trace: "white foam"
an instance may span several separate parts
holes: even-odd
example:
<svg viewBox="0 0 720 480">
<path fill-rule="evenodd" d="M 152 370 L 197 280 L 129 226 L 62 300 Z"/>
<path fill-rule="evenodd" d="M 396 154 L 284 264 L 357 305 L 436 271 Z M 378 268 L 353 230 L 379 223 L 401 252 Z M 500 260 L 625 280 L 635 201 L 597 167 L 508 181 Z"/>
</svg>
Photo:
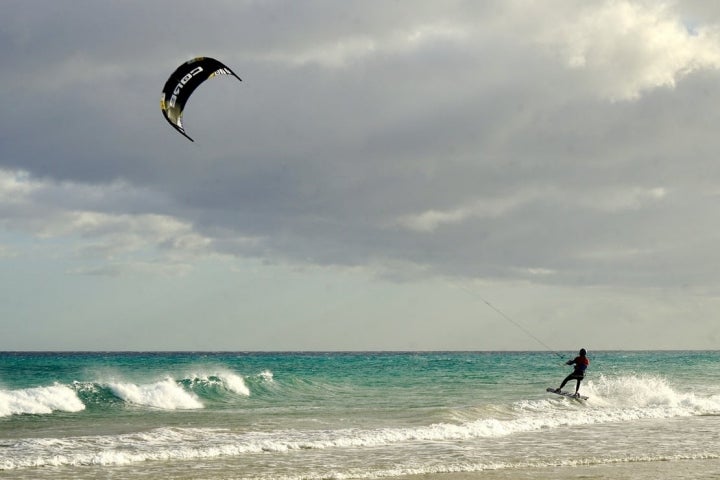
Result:
<svg viewBox="0 0 720 480">
<path fill-rule="evenodd" d="M 435 463 L 431 461 L 423 465 L 415 461 L 405 465 L 399 464 L 393 468 L 377 469 L 370 469 L 366 467 L 353 467 L 345 469 L 320 468 L 316 472 L 284 475 L 275 474 L 255 476 L 257 480 L 269 479 L 274 480 L 317 480 L 332 479 L 339 480 L 362 479 L 404 478 L 411 476 L 419 476 L 433 478 L 438 474 L 473 473 L 502 470 L 534 469 L 552 467 L 574 467 L 592 465 L 609 465 L 626 463 L 651 462 L 657 462 L 718 459 L 720 455 L 714 454 L 708 454 L 686 455 L 679 454 L 658 456 L 646 455 L 601 459 L 594 459 L 590 462 L 582 459 L 578 460 L 560 461 L 553 460 L 545 461 L 513 462 L 466 462 L 458 461 L 446 463 Z M 517 475 L 501 474 L 498 478 L 528 477 L 528 472 L 522 472 Z M 464 476 L 456 478 L 467 478 Z"/>
<path fill-rule="evenodd" d="M 220 377 L 228 390 L 241 395 L 248 396 L 250 395 L 250 391 L 246 385 L 242 376 L 230 373 L 220 374 Z"/>
<path fill-rule="evenodd" d="M 622 409 L 629 411 L 642 410 L 646 416 L 670 417 L 720 413 L 720 402 L 717 396 L 704 398 L 690 391 L 679 391 L 668 383 L 663 377 L 647 375 L 637 376 L 633 375 L 613 377 L 601 375 L 595 380 L 589 382 L 584 392 L 591 397 L 592 404 L 605 409 L 609 408 Z"/>
<path fill-rule="evenodd" d="M 16 414 L 48 414 L 54 411 L 72 412 L 76 412 L 84 410 L 85 406 L 74 391 L 70 388 L 63 385 L 56 384 L 52 386 L 6 391 L 0 390 L 0 417 L 8 416 Z"/>
<path fill-rule="evenodd" d="M 182 460 L 209 459 L 221 457 L 236 457 L 251 453 L 286 452 L 294 450 L 370 447 L 411 440 L 446 440 L 461 439 L 476 435 L 497 435 L 492 426 L 488 432 L 476 426 L 459 426 L 437 425 L 418 429 L 403 429 L 316 431 L 299 432 L 293 431 L 237 433 L 222 429 L 180 429 L 162 428 L 140 433 L 111 436 L 90 436 L 59 439 L 26 439 L 7 448 L 5 461 L 0 463 L 0 471 L 45 466 L 89 466 L 93 465 L 110 466 L 126 465 L 155 460 Z M 383 473 L 375 471 L 370 478 L 388 474 L 399 475 L 477 471 L 511 466 L 497 463 L 469 464 L 451 464 L 419 465 L 417 471 L 407 466 Z M 622 457 L 618 461 L 633 461 L 693 458 L 716 458 L 720 456 L 697 451 L 693 454 L 680 453 L 675 456 Z M 513 463 L 512 467 L 545 465 L 541 463 L 524 464 Z M 320 478 L 345 478 L 341 476 L 325 475 Z M 559 460 L 555 459 L 549 464 L 556 465 Z M 353 472 L 350 477 L 355 478 L 359 472 Z M 507 433 L 507 429 L 503 427 L 502 434 Z M 614 462 L 612 458 L 604 461 Z"/>
<path fill-rule="evenodd" d="M 195 395 L 186 391 L 171 378 L 166 378 L 164 380 L 150 384 L 138 385 L 131 383 L 111 383 L 107 385 L 115 395 L 125 401 L 133 404 L 169 410 L 184 409 L 200 409 L 204 406 Z"/>
<path fill-rule="evenodd" d="M 225 371 L 226 372 L 212 373 L 194 373 L 189 376 L 193 382 L 200 382 L 210 384 L 219 384 L 228 391 L 245 396 L 250 396 L 250 391 L 245 382 L 243 377 L 234 373 Z"/>
</svg>

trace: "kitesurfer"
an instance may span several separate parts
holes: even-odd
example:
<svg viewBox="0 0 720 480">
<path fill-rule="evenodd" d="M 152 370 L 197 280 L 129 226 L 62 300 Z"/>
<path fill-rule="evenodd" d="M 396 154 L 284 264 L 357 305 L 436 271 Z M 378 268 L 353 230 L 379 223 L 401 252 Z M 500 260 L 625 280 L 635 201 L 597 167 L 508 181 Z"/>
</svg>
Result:
<svg viewBox="0 0 720 480">
<path fill-rule="evenodd" d="M 590 362 L 587 356 L 586 348 L 581 348 L 578 356 L 573 359 L 566 362 L 567 365 L 574 365 L 574 371 L 565 378 L 558 389 L 555 390 L 556 393 L 560 393 L 563 387 L 571 380 L 576 380 L 575 396 L 579 396 L 579 389 L 581 381 L 584 379 L 585 371 L 589 365 Z"/>
</svg>

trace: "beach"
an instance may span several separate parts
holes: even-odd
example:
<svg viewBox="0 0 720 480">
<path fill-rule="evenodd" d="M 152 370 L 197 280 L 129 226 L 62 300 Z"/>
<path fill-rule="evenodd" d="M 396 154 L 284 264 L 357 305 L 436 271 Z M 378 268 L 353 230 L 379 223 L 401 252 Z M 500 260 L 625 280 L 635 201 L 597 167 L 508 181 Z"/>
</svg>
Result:
<svg viewBox="0 0 720 480">
<path fill-rule="evenodd" d="M 411 479 L 422 480 L 476 480 L 480 479 L 493 480 L 507 479 L 522 480 L 554 480 L 558 478 L 584 480 L 623 480 L 688 479 L 715 479 L 720 478 L 720 460 L 701 460 L 670 462 L 633 462 L 613 464 L 585 465 L 581 468 L 575 467 L 554 467 L 519 469 L 511 471 L 487 471 L 480 473 L 467 473 L 428 475 L 397 477 L 393 480 L 407 480 Z"/>
</svg>

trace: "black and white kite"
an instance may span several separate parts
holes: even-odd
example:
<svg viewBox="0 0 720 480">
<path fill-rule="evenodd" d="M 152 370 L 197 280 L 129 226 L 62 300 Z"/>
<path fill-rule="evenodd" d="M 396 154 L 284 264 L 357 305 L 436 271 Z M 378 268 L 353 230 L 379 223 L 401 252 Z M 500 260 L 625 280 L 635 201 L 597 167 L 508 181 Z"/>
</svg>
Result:
<svg viewBox="0 0 720 480">
<path fill-rule="evenodd" d="M 230 75 L 242 81 L 231 69 L 219 61 L 208 57 L 198 57 L 188 61 L 181 65 L 174 71 L 165 84 L 162 92 L 161 103 L 161 110 L 166 120 L 183 135 L 190 140 L 194 141 L 184 130 L 182 122 L 183 109 L 190 96 L 197 87 L 206 80 L 218 75 Z"/>
</svg>

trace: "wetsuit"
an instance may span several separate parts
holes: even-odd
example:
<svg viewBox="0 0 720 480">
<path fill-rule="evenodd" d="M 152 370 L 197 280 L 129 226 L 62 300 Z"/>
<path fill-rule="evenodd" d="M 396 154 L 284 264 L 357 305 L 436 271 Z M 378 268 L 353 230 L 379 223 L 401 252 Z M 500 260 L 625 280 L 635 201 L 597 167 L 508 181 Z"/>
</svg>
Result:
<svg viewBox="0 0 720 480">
<path fill-rule="evenodd" d="M 559 389 L 560 390 L 564 387 L 567 382 L 573 379 L 577 380 L 576 389 L 576 393 L 578 393 L 581 381 L 584 379 L 585 370 L 586 370 L 589 364 L 589 359 L 585 356 L 578 356 L 571 360 L 565 363 L 571 365 L 575 365 L 573 372 L 564 379 Z"/>
</svg>

